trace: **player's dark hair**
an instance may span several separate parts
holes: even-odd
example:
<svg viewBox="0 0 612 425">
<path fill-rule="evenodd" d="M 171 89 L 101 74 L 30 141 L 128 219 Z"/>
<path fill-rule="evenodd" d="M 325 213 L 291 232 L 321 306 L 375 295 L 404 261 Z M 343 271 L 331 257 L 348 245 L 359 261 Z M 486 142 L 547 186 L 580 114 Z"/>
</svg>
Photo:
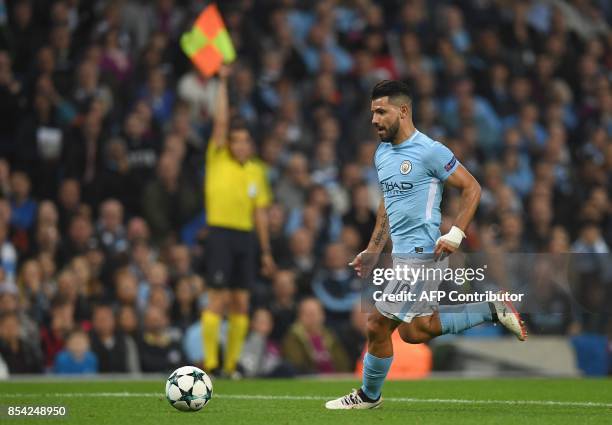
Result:
<svg viewBox="0 0 612 425">
<path fill-rule="evenodd" d="M 229 128 L 229 132 L 236 131 L 246 131 L 250 133 L 250 130 L 248 125 L 246 121 L 243 119 L 239 117 L 235 117 L 231 119 Z"/>
<path fill-rule="evenodd" d="M 411 103 L 411 96 L 410 89 L 407 84 L 400 81 L 392 80 L 382 80 L 373 87 L 371 94 L 371 100 L 373 100 L 388 96 L 390 100 L 395 100 L 400 97 L 404 97 L 408 103 Z"/>
</svg>

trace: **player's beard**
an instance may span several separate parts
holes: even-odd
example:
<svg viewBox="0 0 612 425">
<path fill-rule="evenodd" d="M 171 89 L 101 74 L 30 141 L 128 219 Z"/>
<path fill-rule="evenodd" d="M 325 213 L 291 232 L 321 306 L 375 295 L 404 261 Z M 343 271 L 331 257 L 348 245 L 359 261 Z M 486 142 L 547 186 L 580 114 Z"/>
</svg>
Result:
<svg viewBox="0 0 612 425">
<path fill-rule="evenodd" d="M 386 130 L 384 135 L 379 136 L 382 143 L 383 142 L 393 143 L 393 142 L 399 130 L 399 124 L 400 126 L 399 119 L 394 123 Z"/>
</svg>

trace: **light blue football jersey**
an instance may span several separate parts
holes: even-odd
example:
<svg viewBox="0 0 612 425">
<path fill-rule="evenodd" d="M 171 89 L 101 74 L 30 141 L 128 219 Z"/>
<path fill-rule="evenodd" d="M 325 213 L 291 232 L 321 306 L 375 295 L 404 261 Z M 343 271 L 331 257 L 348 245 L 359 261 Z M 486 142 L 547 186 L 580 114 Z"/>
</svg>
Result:
<svg viewBox="0 0 612 425">
<path fill-rule="evenodd" d="M 408 139 L 398 145 L 385 142 L 381 142 L 376 151 L 374 160 L 389 222 L 391 239 L 393 243 L 393 253 L 430 253 L 434 251 L 436 241 L 440 235 L 441 211 L 440 207 L 444 181 L 459 167 L 459 162 L 451 151 L 447 147 L 416 130 Z"/>
</svg>

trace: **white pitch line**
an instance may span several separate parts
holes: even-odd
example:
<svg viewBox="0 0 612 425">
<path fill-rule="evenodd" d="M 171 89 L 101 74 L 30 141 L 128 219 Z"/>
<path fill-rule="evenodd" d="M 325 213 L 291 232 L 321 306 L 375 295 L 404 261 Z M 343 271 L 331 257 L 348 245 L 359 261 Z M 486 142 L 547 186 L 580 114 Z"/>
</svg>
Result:
<svg viewBox="0 0 612 425">
<path fill-rule="evenodd" d="M 563 401 L 541 400 L 480 400 L 460 399 L 416 398 L 394 397 L 385 397 L 385 402 L 418 403 L 424 403 L 428 404 L 437 403 L 458 404 L 491 405 L 522 405 L 545 406 L 612 408 L 612 403 L 596 402 Z M 163 393 L 107 392 L 85 392 L 83 393 L 46 393 L 38 394 L 16 393 L 0 393 L 0 399 L 4 398 L 37 397 L 65 397 L 69 398 L 84 397 L 116 397 L 120 398 L 125 397 L 164 397 Z M 253 400 L 283 400 L 298 401 L 302 400 L 315 401 L 325 401 L 334 397 L 332 396 L 308 396 L 274 395 L 232 394 L 218 394 L 214 393 L 213 398 L 228 399 Z"/>
</svg>

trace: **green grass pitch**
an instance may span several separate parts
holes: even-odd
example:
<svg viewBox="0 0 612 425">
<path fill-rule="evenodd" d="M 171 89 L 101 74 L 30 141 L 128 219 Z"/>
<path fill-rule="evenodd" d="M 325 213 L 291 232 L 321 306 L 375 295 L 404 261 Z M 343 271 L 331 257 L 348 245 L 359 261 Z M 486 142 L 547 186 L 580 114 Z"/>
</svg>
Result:
<svg viewBox="0 0 612 425">
<path fill-rule="evenodd" d="M 339 396 L 359 385 L 357 381 L 297 380 L 273 380 L 215 381 L 213 399 L 201 412 L 187 413 L 179 412 L 168 404 L 163 393 L 165 382 L 161 381 L 120 381 L 4 382 L 0 383 L 0 405 L 64 405 L 69 409 L 68 417 L 63 419 L 17 418 L 0 418 L 1 424 L 113 424 L 130 425 L 209 424 L 213 425 L 234 424 L 352 424 L 403 424 L 551 424 L 612 424 L 612 380 L 568 379 L 465 379 L 386 382 L 383 394 L 385 401 L 380 409 L 364 411 L 326 411 L 322 405 L 326 399 Z"/>
</svg>

